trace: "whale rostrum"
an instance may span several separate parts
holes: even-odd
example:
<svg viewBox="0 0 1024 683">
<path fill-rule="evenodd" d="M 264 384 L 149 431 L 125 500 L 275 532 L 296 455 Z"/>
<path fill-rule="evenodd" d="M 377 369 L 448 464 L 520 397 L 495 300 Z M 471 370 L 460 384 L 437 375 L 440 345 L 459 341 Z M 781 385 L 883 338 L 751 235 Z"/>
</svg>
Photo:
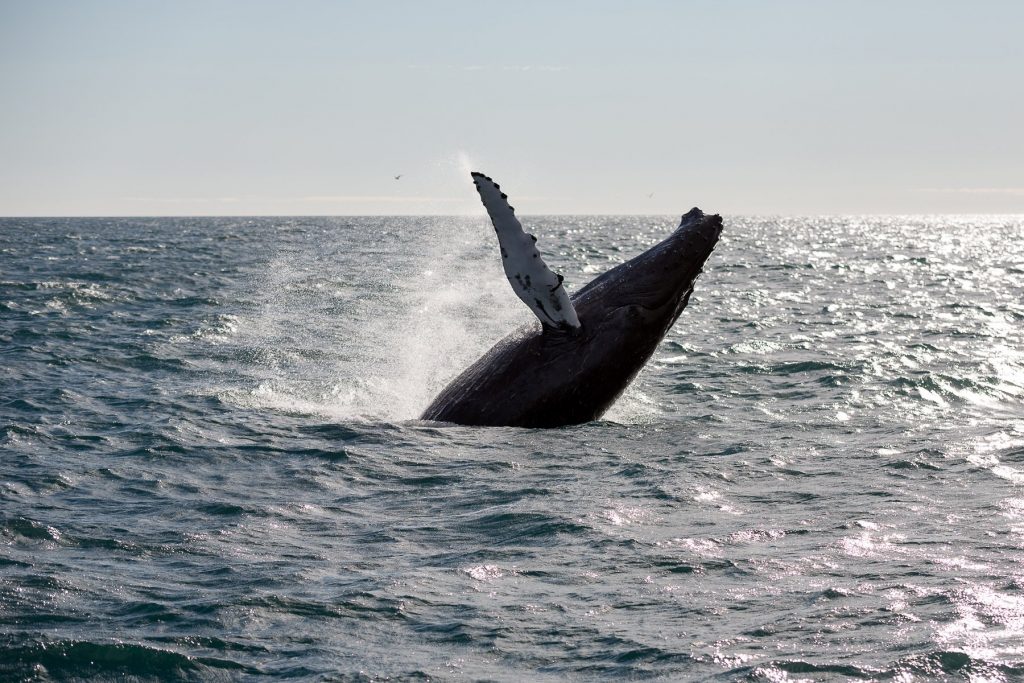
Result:
<svg viewBox="0 0 1024 683">
<path fill-rule="evenodd" d="M 595 278 L 570 299 L 563 286 L 562 276 L 552 272 L 540 256 L 534 236 L 525 233 L 500 186 L 487 176 L 475 172 L 471 175 L 497 234 L 505 272 L 516 294 L 530 307 L 542 324 L 531 323 L 509 334 L 448 384 L 422 413 L 423 420 L 482 426 L 559 427 L 599 419 L 639 372 L 687 304 L 695 281 L 721 235 L 722 221 L 719 215 L 706 215 L 696 207 L 683 216 L 678 228 L 662 242 Z"/>
</svg>

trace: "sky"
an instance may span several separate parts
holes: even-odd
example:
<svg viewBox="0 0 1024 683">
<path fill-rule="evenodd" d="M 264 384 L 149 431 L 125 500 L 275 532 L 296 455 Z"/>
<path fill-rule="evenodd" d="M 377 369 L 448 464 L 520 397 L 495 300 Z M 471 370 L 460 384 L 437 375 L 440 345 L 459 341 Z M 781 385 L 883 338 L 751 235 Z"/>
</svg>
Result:
<svg viewBox="0 0 1024 683">
<path fill-rule="evenodd" d="M 464 214 L 480 212 L 467 172 L 473 168 L 495 177 L 522 214 L 681 214 L 694 205 L 721 214 L 1023 213 L 1024 201 L 1024 1 L 722 0 L 630 1 L 314 1 L 0 0 L 0 216 Z"/>
</svg>

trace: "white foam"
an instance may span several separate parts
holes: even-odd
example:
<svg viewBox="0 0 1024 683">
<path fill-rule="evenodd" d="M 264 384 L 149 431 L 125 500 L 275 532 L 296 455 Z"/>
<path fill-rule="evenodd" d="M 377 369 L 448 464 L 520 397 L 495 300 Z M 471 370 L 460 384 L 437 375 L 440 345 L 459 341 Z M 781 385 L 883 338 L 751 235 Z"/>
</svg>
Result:
<svg viewBox="0 0 1024 683">
<path fill-rule="evenodd" d="M 232 318 L 228 329 L 215 329 L 219 334 L 203 334 L 200 341 L 236 345 L 242 386 L 211 388 L 224 400 L 254 408 L 325 416 L 334 419 L 398 421 L 416 419 L 437 392 L 495 342 L 531 317 L 517 302 L 502 273 L 496 240 L 485 216 L 478 218 L 428 218 L 380 219 L 378 241 L 391 240 L 379 247 L 364 234 L 345 234 L 325 222 L 323 237 L 285 243 L 247 293 L 259 303 L 255 311 Z M 374 272 L 373 281 L 357 281 L 343 268 L 345 248 L 367 249 L 366 259 L 376 258 L 378 263 L 359 272 Z"/>
</svg>

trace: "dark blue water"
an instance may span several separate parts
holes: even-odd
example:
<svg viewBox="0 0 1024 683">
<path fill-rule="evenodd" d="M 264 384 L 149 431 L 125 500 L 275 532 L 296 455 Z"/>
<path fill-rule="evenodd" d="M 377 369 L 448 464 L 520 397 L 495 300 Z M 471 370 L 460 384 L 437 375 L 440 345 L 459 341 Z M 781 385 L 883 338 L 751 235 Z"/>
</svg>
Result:
<svg viewBox="0 0 1024 683">
<path fill-rule="evenodd" d="M 731 219 L 689 306 L 641 377 L 603 422 L 556 430 L 474 429 L 416 422 L 435 390 L 529 314 L 505 283 L 485 218 L 0 219 L 0 680 L 70 679 L 533 680 L 656 678 L 675 680 L 1019 680 L 1024 669 L 1024 219 L 991 217 Z M 670 232 L 676 220 L 650 217 L 567 217 L 530 220 L 547 258 L 574 288 Z"/>
</svg>

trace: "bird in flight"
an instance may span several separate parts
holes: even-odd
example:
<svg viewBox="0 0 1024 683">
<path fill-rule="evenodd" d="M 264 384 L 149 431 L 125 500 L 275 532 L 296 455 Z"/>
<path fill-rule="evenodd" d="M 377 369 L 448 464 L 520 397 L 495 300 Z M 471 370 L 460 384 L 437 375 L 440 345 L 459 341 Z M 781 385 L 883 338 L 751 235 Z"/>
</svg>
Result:
<svg viewBox="0 0 1024 683">
<path fill-rule="evenodd" d="M 653 192 L 647 195 L 648 198 L 653 198 L 654 194 Z"/>
<path fill-rule="evenodd" d="M 399 175 L 395 175 L 394 178 L 396 181 L 400 179 L 401 178 L 403 174 L 397 174 Z"/>
</svg>

